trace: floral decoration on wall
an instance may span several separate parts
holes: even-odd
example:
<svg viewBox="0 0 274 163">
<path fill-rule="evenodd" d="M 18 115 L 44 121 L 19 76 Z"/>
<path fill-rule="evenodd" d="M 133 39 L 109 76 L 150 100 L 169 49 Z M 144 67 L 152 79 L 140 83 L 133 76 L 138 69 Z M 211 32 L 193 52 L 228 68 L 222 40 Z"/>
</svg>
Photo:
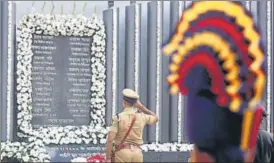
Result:
<svg viewBox="0 0 274 163">
<path fill-rule="evenodd" d="M 106 69 L 105 62 L 105 38 L 106 36 L 103 22 L 94 15 L 89 18 L 82 15 L 73 16 L 71 15 L 47 15 L 35 13 L 26 15 L 22 18 L 18 27 L 17 62 L 17 69 L 16 73 L 17 77 L 16 81 L 17 85 L 16 89 L 17 93 L 17 101 L 18 107 L 17 122 L 19 130 L 18 137 L 28 137 L 31 139 L 41 138 L 45 144 L 91 144 L 104 144 L 106 141 L 106 136 L 107 130 L 105 126 L 105 112 L 106 108 L 105 91 L 105 73 Z M 92 38 L 92 41 L 90 49 L 91 53 L 91 68 L 92 72 L 91 83 L 90 115 L 91 119 L 90 125 L 86 126 L 45 127 L 41 127 L 37 129 L 34 129 L 31 123 L 32 117 L 32 85 L 31 81 L 32 67 L 32 59 L 33 55 L 32 46 L 33 34 L 39 35 L 62 36 L 87 36 Z"/>
<path fill-rule="evenodd" d="M 30 143 L 20 142 L 8 142 L 10 141 L 5 142 L 1 142 L 1 148 L 0 146 L 1 151 L 0 153 L 1 159 L 0 157 L 1 162 L 13 161 L 28 162 L 50 162 L 50 157 L 48 153 L 47 153 L 42 141 L 40 140 L 36 140 L 38 141 Z"/>
</svg>

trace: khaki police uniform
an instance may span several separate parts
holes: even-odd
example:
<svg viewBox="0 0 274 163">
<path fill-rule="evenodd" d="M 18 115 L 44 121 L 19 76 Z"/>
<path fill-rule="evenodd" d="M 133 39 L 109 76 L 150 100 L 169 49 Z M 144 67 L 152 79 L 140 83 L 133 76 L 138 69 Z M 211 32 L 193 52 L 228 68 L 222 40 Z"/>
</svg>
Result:
<svg viewBox="0 0 274 163">
<path fill-rule="evenodd" d="M 112 126 L 110 127 L 110 131 L 116 133 L 116 135 L 114 139 L 114 146 L 116 146 L 120 144 L 124 138 L 129 127 L 132 121 L 133 116 L 134 114 L 136 115 L 136 119 L 134 124 L 129 134 L 125 140 L 123 144 L 124 144 L 128 145 L 126 147 L 116 152 L 115 153 L 115 162 L 143 162 L 143 156 L 142 151 L 140 147 L 143 143 L 143 130 L 146 125 L 148 125 L 155 124 L 157 121 L 156 117 L 146 114 L 142 113 L 138 113 L 136 109 L 132 107 L 130 108 L 124 108 L 124 109 L 118 116 L 114 116 L 113 119 Z M 135 92 L 129 89 L 124 89 L 123 94 L 124 96 L 129 98 L 138 99 L 139 97 Z"/>
</svg>

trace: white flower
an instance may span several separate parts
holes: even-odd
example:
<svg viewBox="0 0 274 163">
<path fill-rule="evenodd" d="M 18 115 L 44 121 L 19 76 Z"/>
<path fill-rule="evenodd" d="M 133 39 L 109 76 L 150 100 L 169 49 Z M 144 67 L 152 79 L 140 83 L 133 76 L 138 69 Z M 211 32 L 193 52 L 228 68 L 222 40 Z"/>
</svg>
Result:
<svg viewBox="0 0 274 163">
<path fill-rule="evenodd" d="M 31 149 L 30 154 L 36 156 L 37 154 L 38 153 L 34 150 L 32 150 Z"/>
<path fill-rule="evenodd" d="M 13 152 L 8 152 L 7 155 L 7 157 L 12 157 L 13 156 Z"/>
<path fill-rule="evenodd" d="M 76 142 L 77 144 L 81 144 L 82 140 L 81 139 L 77 139 Z"/>
<path fill-rule="evenodd" d="M 75 131 L 75 134 L 80 135 L 83 133 L 78 129 Z"/>
<path fill-rule="evenodd" d="M 93 141 L 93 144 L 97 144 L 97 140 L 95 138 Z"/>
<path fill-rule="evenodd" d="M 78 157 L 79 158 L 75 158 L 70 161 L 72 162 L 87 162 L 87 159 L 86 158 Z"/>
<path fill-rule="evenodd" d="M 30 159 L 28 155 L 24 156 L 22 158 L 24 162 L 29 162 Z"/>
<path fill-rule="evenodd" d="M 101 144 L 105 144 L 107 140 L 102 138 L 101 137 L 100 142 Z"/>
<path fill-rule="evenodd" d="M 2 152 L 1 155 L 1 159 L 2 161 L 2 157 L 6 157 L 7 156 L 6 152 Z"/>
</svg>

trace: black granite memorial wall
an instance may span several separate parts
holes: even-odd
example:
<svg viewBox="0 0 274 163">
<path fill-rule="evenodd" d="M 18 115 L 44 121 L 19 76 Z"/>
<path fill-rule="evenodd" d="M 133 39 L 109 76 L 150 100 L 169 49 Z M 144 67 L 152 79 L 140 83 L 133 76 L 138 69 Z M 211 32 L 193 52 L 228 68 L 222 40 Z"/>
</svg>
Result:
<svg viewBox="0 0 274 163">
<path fill-rule="evenodd" d="M 90 50 L 92 39 L 91 37 L 59 36 L 33 35 L 32 52 L 33 50 L 32 71 L 32 115 L 32 126 L 36 129 L 40 127 L 47 127 L 74 126 L 89 125 L 90 119 L 91 79 L 91 59 Z M 104 146 L 95 145 L 87 145 L 83 144 L 77 145 L 49 145 L 47 148 L 51 157 L 53 162 L 64 161 L 69 161 L 73 158 L 78 157 L 87 157 L 95 153 L 104 153 Z"/>
<path fill-rule="evenodd" d="M 57 36 L 33 35 L 33 40 L 32 49 L 33 53 L 32 68 L 32 105 L 33 109 L 32 116 L 32 124 L 34 128 L 56 126 L 74 126 L 89 125 L 90 121 L 91 77 L 91 57 L 90 53 L 91 39 L 90 37 L 71 37 Z"/>
</svg>

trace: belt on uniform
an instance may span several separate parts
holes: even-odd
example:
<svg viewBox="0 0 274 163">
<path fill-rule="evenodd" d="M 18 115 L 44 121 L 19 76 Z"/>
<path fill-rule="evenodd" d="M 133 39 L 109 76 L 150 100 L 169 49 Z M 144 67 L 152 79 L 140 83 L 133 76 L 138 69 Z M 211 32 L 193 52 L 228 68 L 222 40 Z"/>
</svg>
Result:
<svg viewBox="0 0 274 163">
<path fill-rule="evenodd" d="M 131 149 L 132 145 L 133 146 L 140 148 L 140 146 L 136 144 L 128 143 L 122 143 L 124 144 L 117 145 L 115 146 L 115 150 L 116 152 L 122 149 Z"/>
</svg>

